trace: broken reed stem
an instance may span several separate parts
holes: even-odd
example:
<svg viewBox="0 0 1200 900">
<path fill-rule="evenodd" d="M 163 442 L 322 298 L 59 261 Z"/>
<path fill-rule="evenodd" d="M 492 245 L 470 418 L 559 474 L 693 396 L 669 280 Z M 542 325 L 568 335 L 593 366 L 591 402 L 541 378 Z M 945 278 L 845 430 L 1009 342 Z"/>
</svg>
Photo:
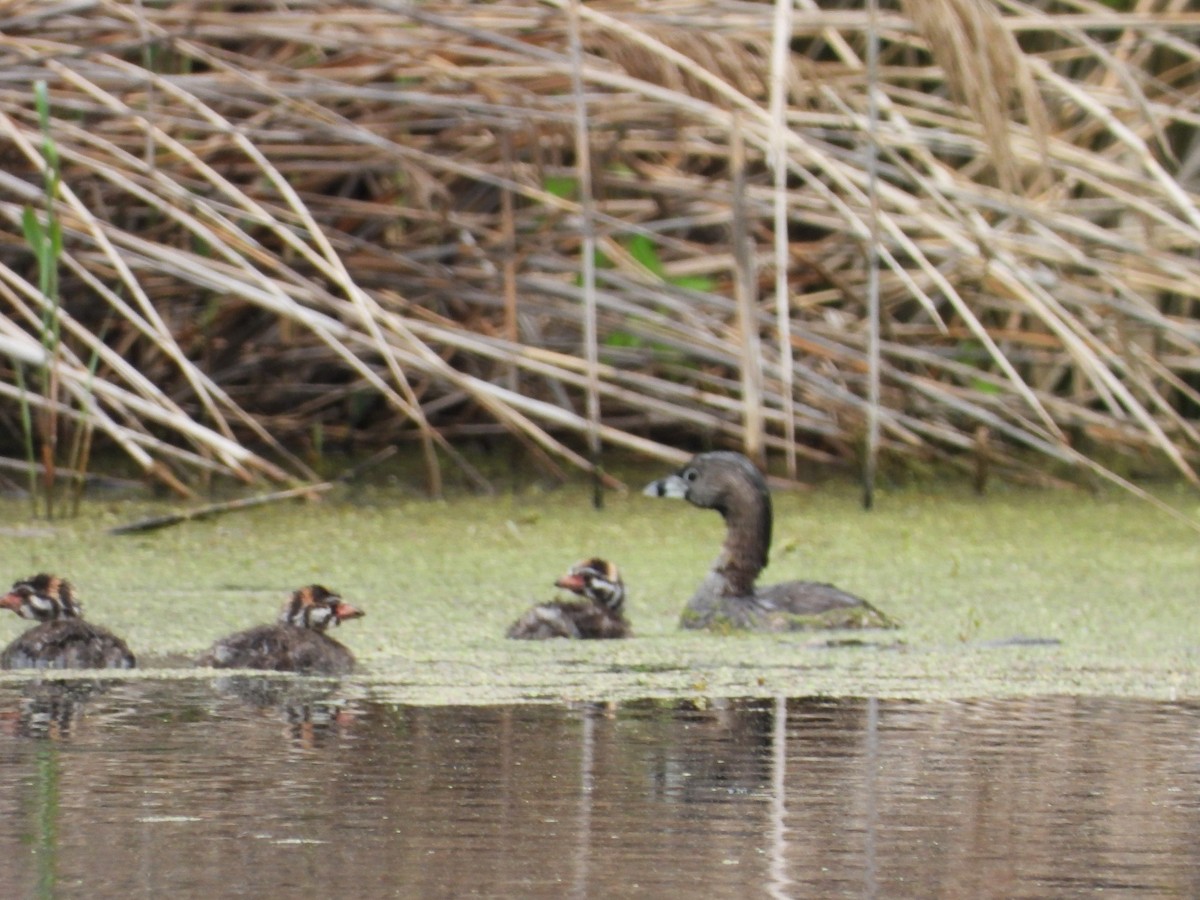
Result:
<svg viewBox="0 0 1200 900">
<path fill-rule="evenodd" d="M 598 330 L 596 304 L 595 237 L 592 167 L 587 100 L 584 91 L 583 69 L 584 65 L 580 29 L 580 0 L 570 0 L 567 6 L 568 40 L 571 63 L 571 86 L 574 99 L 574 144 L 580 211 L 579 217 L 582 253 L 581 263 L 584 307 L 583 342 L 586 364 L 586 407 L 588 456 L 593 468 L 593 508 L 600 509 L 603 504 L 603 493 L 601 489 L 602 449 L 599 426 L 601 419 L 600 394 L 598 386 Z"/>
<path fill-rule="evenodd" d="M 270 493 L 202 506 L 194 509 L 149 517 L 109 529 L 107 534 L 119 536 L 155 530 L 186 522 L 199 520 L 296 498 L 309 497 L 325 492 L 336 486 L 334 482 L 324 482 Z"/>
<path fill-rule="evenodd" d="M 870 227 L 867 245 L 867 286 L 867 362 L 868 366 L 866 438 L 863 473 L 863 507 L 869 510 L 873 507 L 880 440 L 880 318 L 878 230 L 878 154 L 877 149 L 878 115 L 877 91 L 878 75 L 878 0 L 868 0 L 869 17 L 867 59 L 867 83 L 868 127 L 864 137 L 870 208 L 868 220 Z"/>
<path fill-rule="evenodd" d="M 734 293 L 737 306 L 741 356 L 740 363 L 742 396 L 743 448 L 746 455 L 762 468 L 766 467 L 764 439 L 761 352 L 757 306 L 757 274 L 749 226 L 749 212 L 746 207 L 746 168 L 745 151 L 739 118 L 734 116 L 730 157 L 732 192 L 732 218 L 731 227 L 734 264 Z M 785 410 L 791 408 L 790 400 L 785 398 Z"/>
<path fill-rule="evenodd" d="M 512 345 L 517 345 L 520 341 L 518 317 L 516 241 L 516 230 L 513 192 L 507 188 L 500 190 L 501 206 L 501 219 L 504 255 L 501 266 L 504 309 L 503 338 Z M 507 180 L 513 180 L 514 163 L 512 134 L 506 130 L 499 135 L 504 173 Z M 515 365 L 510 365 L 507 374 L 506 385 L 510 390 L 519 391 L 518 371 Z"/>
<path fill-rule="evenodd" d="M 337 478 L 329 481 L 227 501 L 210 504 L 189 510 L 144 518 L 107 530 L 110 535 L 126 535 L 159 529 L 186 522 L 204 519 L 297 498 L 311 499 L 339 485 L 356 479 L 371 469 L 392 457 L 397 451 L 394 446 L 385 448 L 358 464 L 348 469 Z"/>
<path fill-rule="evenodd" d="M 769 163 L 773 176 L 773 230 L 775 317 L 778 335 L 778 353 L 784 416 L 783 429 L 786 471 L 789 478 L 797 478 L 796 419 L 793 399 L 794 387 L 794 357 L 791 339 L 792 324 L 790 274 L 791 267 L 788 210 L 788 174 L 785 160 L 789 77 L 791 73 L 790 43 L 793 17 L 793 0 L 776 0 L 772 32 L 769 105 L 770 109 L 771 135 Z"/>
</svg>

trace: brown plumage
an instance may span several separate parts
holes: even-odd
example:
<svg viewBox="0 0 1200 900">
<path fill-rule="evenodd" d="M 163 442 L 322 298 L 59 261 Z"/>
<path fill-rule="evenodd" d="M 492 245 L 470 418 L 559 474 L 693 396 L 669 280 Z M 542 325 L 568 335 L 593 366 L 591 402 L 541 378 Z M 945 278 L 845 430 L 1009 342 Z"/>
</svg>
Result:
<svg viewBox="0 0 1200 900">
<path fill-rule="evenodd" d="M 793 581 L 757 588 L 757 577 L 768 564 L 773 518 L 771 499 L 765 479 L 749 459 L 737 452 L 718 451 L 700 454 L 675 473 L 650 483 L 644 490 L 646 496 L 683 498 L 697 507 L 719 511 L 728 526 L 722 550 L 709 573 L 685 608 L 681 621 L 683 628 L 729 628 L 776 631 L 810 628 L 895 627 L 895 622 L 863 599 L 828 584 L 806 581 Z"/>
<path fill-rule="evenodd" d="M 517 639 L 573 638 L 578 639 L 615 639 L 629 636 L 631 631 L 623 613 L 625 590 L 618 568 L 613 564 L 597 557 L 576 563 L 555 584 L 582 597 L 584 601 L 556 601 L 535 606 L 529 610 L 508 629 L 507 637 Z"/>
<path fill-rule="evenodd" d="M 278 621 L 273 624 L 259 626 L 224 637 L 196 661 L 198 665 L 225 668 L 253 669 L 326 675 L 342 675 L 352 671 L 356 662 L 350 650 L 324 633 L 329 626 L 364 614 L 321 585 L 310 585 L 295 592 L 282 608 Z"/>
<path fill-rule="evenodd" d="M 135 658 L 124 641 L 102 627 L 91 624 L 82 618 L 82 607 L 69 581 L 47 573 L 41 573 L 14 584 L 9 593 L 0 599 L 0 608 L 10 609 L 19 616 L 39 623 L 12 641 L 0 654 L 0 669 L 103 669 L 110 668 L 127 669 L 135 667 Z"/>
</svg>

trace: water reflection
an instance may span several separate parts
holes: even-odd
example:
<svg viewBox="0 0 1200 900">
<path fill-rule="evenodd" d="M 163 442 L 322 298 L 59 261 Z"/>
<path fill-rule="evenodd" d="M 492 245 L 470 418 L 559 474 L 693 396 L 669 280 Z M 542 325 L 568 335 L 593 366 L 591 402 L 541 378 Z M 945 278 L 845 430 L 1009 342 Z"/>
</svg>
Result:
<svg viewBox="0 0 1200 900">
<path fill-rule="evenodd" d="M 79 720 L 88 701 L 94 696 L 107 691 L 112 681 L 90 679 L 34 680 L 25 685 L 13 708 L 0 711 L 0 722 L 5 732 L 25 737 L 58 740 L 69 738 L 75 723 Z"/>
<path fill-rule="evenodd" d="M 324 681 L 233 679 L 223 681 L 128 682 L 53 692 L 49 682 L 0 684 L 0 896 L 176 897 L 324 895 L 356 897 L 563 896 L 857 896 L 1066 896 L 1097 891 L 1182 896 L 1200 895 L 1200 864 L 1194 840 L 1200 814 L 1199 709 L 1193 705 L 1069 698 L 963 703 L 918 703 L 805 699 L 726 702 L 703 707 L 660 704 L 427 708 L 385 704 Z"/>
</svg>

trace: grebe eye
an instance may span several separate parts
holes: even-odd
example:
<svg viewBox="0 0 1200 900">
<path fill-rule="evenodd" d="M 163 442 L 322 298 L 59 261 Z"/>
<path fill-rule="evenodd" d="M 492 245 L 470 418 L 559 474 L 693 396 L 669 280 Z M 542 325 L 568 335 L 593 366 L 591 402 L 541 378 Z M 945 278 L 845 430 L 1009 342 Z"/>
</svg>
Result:
<svg viewBox="0 0 1200 900">
<path fill-rule="evenodd" d="M 684 472 L 683 476 L 684 480 L 690 483 L 695 481 L 698 476 L 698 470 L 691 468 Z"/>
</svg>

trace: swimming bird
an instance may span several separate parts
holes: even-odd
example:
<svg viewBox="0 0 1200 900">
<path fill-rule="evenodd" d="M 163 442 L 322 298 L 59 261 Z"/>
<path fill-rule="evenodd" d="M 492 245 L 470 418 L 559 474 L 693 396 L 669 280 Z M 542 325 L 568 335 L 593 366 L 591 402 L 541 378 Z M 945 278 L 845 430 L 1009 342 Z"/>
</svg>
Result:
<svg viewBox="0 0 1200 900">
<path fill-rule="evenodd" d="M 557 601 L 536 605 L 529 610 L 508 629 L 507 637 L 517 639 L 575 638 L 580 639 L 611 639 L 629 637 L 631 629 L 623 614 L 625 587 L 616 565 L 600 558 L 591 558 L 575 563 L 554 585 L 582 596 L 583 602 Z"/>
<path fill-rule="evenodd" d="M 7 669 L 129 669 L 135 667 L 135 658 L 125 642 L 106 629 L 82 619 L 82 606 L 70 582 L 53 574 L 41 573 L 13 584 L 8 594 L 0 598 L 0 607 L 11 610 L 21 617 L 39 622 L 11 642 L 0 654 L 0 668 Z"/>
<path fill-rule="evenodd" d="M 700 453 L 674 473 L 649 483 L 642 493 L 654 497 L 683 498 L 697 507 L 719 511 L 728 526 L 722 551 L 682 614 L 681 627 L 696 629 L 742 629 L 776 631 L 816 628 L 896 627 L 896 623 L 865 600 L 828 584 L 806 581 L 791 581 L 764 587 L 756 586 L 758 576 L 768 563 L 773 521 L 771 498 L 764 477 L 744 454 L 728 451 Z"/>
<path fill-rule="evenodd" d="M 296 590 L 284 604 L 275 623 L 256 627 L 230 635 L 217 641 L 212 648 L 197 660 L 198 665 L 220 668 L 241 668 L 323 675 L 342 675 L 353 671 L 355 658 L 347 647 L 325 634 L 326 629 L 348 619 L 362 617 L 364 613 L 343 600 L 339 595 L 320 585 L 315 584 Z"/>
</svg>

